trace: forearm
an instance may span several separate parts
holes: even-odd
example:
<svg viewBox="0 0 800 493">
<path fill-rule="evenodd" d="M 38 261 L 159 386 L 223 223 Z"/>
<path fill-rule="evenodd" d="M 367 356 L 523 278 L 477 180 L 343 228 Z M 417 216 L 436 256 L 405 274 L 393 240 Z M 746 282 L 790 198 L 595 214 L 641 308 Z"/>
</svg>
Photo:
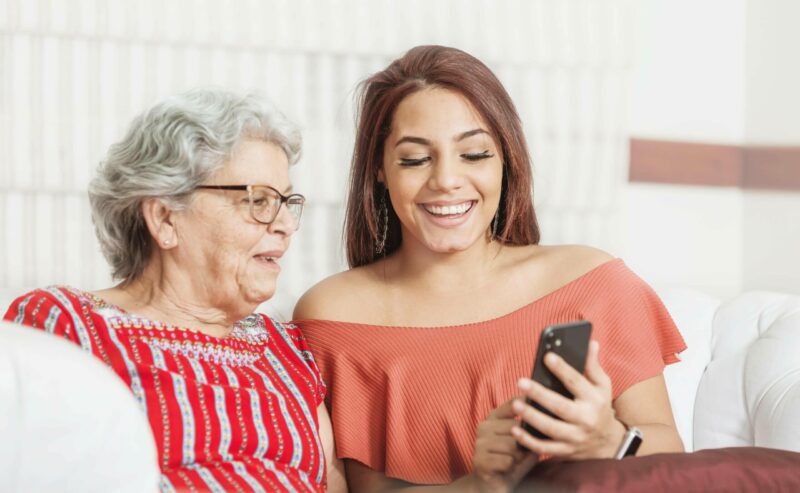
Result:
<svg viewBox="0 0 800 493">
<path fill-rule="evenodd" d="M 659 453 L 684 452 L 684 446 L 677 431 L 674 427 L 663 424 L 646 424 L 636 425 L 642 432 L 644 439 L 636 455 L 639 456 Z"/>
<path fill-rule="evenodd" d="M 680 452 L 684 451 L 683 445 L 677 432 L 674 427 L 658 423 L 651 423 L 647 424 L 637 424 L 633 425 L 641 431 L 644 438 L 641 445 L 635 455 L 640 456 L 659 453 Z M 612 423 L 605 440 L 605 444 L 589 457 L 598 458 L 610 458 L 615 456 L 627 432 L 626 425 L 617 418 Z"/>
<path fill-rule="evenodd" d="M 620 395 L 613 403 L 616 417 L 624 422 L 641 429 L 643 436 L 643 441 L 636 455 L 646 455 L 660 453 L 683 452 L 684 448 L 677 430 L 674 424 L 674 420 L 663 374 L 638 383 L 632 386 Z"/>
</svg>

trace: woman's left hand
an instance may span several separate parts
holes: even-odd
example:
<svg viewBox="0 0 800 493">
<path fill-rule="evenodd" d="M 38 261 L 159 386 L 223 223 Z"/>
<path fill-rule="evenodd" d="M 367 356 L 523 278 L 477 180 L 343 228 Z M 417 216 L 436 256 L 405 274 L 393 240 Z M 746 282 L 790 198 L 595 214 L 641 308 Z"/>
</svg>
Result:
<svg viewBox="0 0 800 493">
<path fill-rule="evenodd" d="M 511 432 L 521 445 L 539 454 L 573 459 L 596 458 L 608 458 L 613 456 L 625 433 L 625 427 L 616 419 L 612 403 L 612 389 L 611 380 L 599 364 L 599 344 L 592 340 L 586 362 L 585 376 L 579 373 L 560 357 L 553 353 L 546 354 L 545 363 L 550 370 L 574 396 L 573 401 L 529 379 L 521 379 L 518 384 L 522 394 L 549 410 L 560 419 L 553 418 L 520 400 L 514 402 L 513 409 L 520 418 L 549 437 L 549 440 L 536 438 L 516 425 Z"/>
</svg>

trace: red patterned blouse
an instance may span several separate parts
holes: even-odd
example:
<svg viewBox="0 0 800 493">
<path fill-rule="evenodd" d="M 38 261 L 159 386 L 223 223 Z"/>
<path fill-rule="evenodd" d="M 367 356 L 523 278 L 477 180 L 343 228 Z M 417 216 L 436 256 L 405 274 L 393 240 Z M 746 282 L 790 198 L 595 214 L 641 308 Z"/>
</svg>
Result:
<svg viewBox="0 0 800 493">
<path fill-rule="evenodd" d="M 263 315 L 254 314 L 240 321 L 229 336 L 221 338 L 135 316 L 88 293 L 69 287 L 51 287 L 33 291 L 17 299 L 5 314 L 5 319 L 37 328 L 70 340 L 109 365 L 130 388 L 149 420 L 157 445 L 162 473 L 160 486 L 162 491 L 323 491 L 325 487 L 325 462 L 318 432 L 317 406 L 324 400 L 325 388 L 316 365 L 299 330 L 292 325 L 279 323 Z"/>
</svg>

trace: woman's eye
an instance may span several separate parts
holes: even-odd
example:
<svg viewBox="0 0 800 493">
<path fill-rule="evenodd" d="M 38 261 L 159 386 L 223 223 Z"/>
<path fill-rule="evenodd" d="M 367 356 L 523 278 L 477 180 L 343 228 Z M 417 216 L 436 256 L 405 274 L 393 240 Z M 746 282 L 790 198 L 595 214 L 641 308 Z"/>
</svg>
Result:
<svg viewBox="0 0 800 493">
<path fill-rule="evenodd" d="M 425 156 L 427 157 L 413 159 L 409 158 L 401 158 L 399 163 L 403 166 L 417 166 L 429 161 L 432 158 Z"/>
<path fill-rule="evenodd" d="M 462 154 L 461 157 L 469 161 L 478 161 L 490 158 L 495 156 L 487 150 L 480 153 L 470 153 Z"/>
<path fill-rule="evenodd" d="M 266 205 L 267 201 L 266 199 L 262 198 L 254 198 L 252 201 L 253 205 L 256 206 L 260 207 Z"/>
</svg>

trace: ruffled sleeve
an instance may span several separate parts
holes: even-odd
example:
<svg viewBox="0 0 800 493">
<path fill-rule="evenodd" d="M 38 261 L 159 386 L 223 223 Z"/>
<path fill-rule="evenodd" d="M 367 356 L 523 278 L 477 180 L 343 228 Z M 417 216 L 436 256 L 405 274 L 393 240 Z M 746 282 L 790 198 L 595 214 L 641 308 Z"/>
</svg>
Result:
<svg viewBox="0 0 800 493">
<path fill-rule="evenodd" d="M 686 349 L 686 345 L 667 309 L 652 288 L 619 260 L 608 266 L 604 276 L 597 276 L 595 285 L 587 288 L 582 310 L 584 317 L 593 323 L 593 336 L 600 344 L 600 363 L 613 382 L 613 398 L 616 398 L 632 385 L 662 373 L 665 366 L 679 361 L 678 354 Z"/>
</svg>

